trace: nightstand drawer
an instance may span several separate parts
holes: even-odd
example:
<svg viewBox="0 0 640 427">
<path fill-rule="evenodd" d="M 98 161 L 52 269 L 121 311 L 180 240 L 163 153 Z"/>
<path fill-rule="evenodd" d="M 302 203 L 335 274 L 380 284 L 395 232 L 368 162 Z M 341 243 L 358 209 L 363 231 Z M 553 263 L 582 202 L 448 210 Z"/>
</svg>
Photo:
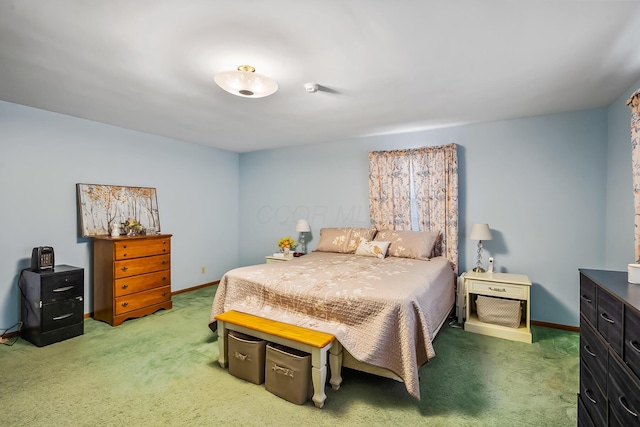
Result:
<svg viewBox="0 0 640 427">
<path fill-rule="evenodd" d="M 475 280 L 470 280 L 467 284 L 468 288 L 466 292 L 473 293 L 494 296 L 513 299 L 527 299 L 527 293 L 526 295 L 527 288 L 521 286 L 492 282 L 479 281 Z"/>
<path fill-rule="evenodd" d="M 41 297 L 44 304 L 51 302 L 60 301 L 78 297 L 84 295 L 84 274 L 83 270 L 78 270 L 78 271 L 66 273 L 58 274 L 54 276 L 44 277 L 42 281 L 42 293 Z"/>
<path fill-rule="evenodd" d="M 84 305 L 82 296 L 76 299 L 72 299 L 55 303 L 42 305 L 42 332 L 46 332 L 67 326 L 82 323 L 83 321 L 83 311 Z"/>
</svg>

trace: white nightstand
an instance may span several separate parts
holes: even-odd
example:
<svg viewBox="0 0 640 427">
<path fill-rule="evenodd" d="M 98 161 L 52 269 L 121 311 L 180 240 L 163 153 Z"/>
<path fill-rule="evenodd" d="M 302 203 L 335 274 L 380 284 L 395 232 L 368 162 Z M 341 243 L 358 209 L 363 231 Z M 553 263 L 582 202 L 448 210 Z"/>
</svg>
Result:
<svg viewBox="0 0 640 427">
<path fill-rule="evenodd" d="M 265 257 L 266 261 L 266 263 L 272 263 L 289 261 L 294 259 L 293 255 L 289 255 L 289 256 L 282 257 L 268 256 Z"/>
<path fill-rule="evenodd" d="M 466 297 L 466 318 L 464 329 L 471 332 L 522 342 L 531 343 L 532 339 L 530 324 L 530 291 L 531 283 L 528 277 L 524 275 L 501 273 L 485 273 L 467 272 L 464 277 L 464 282 Z M 524 301 L 522 319 L 519 328 L 512 328 L 479 321 L 476 310 L 475 295 L 483 295 Z"/>
</svg>

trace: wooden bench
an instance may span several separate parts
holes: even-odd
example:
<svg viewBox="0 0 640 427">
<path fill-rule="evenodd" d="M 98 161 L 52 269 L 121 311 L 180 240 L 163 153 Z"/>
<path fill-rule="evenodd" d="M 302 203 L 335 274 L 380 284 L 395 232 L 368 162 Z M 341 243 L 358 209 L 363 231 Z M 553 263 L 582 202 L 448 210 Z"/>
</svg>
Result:
<svg viewBox="0 0 640 427">
<path fill-rule="evenodd" d="M 319 408 L 323 407 L 326 396 L 324 389 L 327 376 L 327 352 L 334 345 L 335 337 L 330 334 L 272 320 L 249 314 L 231 310 L 216 316 L 218 332 L 219 356 L 219 363 L 223 368 L 227 368 L 227 349 L 228 331 L 231 330 L 243 333 L 272 342 L 288 346 L 311 354 L 312 364 L 312 378 L 314 393 L 312 399 L 315 405 Z M 339 374 L 336 381 L 341 381 Z"/>
</svg>

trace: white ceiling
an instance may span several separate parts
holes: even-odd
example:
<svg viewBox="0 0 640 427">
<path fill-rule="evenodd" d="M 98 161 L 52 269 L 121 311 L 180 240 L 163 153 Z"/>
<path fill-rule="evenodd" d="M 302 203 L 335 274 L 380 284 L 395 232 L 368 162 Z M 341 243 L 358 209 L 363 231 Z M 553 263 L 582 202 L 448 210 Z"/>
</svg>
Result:
<svg viewBox="0 0 640 427">
<path fill-rule="evenodd" d="M 607 106 L 640 78 L 640 1 L 597 0 L 188 0 L 0 0 L 0 100 L 11 102 L 237 152 L 347 139 L 368 135 L 411 131 L 472 122 L 520 117 Z M 276 80 L 280 89 L 272 96 L 259 99 L 238 98 L 224 91 L 213 82 L 213 74 L 246 63 Z M 309 95 L 302 85 L 314 81 L 326 89 Z"/>
</svg>

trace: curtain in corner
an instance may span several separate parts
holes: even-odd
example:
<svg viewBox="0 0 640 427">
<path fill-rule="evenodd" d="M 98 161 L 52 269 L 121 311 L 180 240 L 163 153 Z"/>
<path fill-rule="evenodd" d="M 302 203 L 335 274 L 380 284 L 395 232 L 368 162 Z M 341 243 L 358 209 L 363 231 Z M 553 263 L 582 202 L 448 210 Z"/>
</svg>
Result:
<svg viewBox="0 0 640 427">
<path fill-rule="evenodd" d="M 443 146 L 428 147 L 412 150 L 412 161 L 416 206 L 420 230 L 441 230 L 441 241 L 442 255 L 448 258 L 453 264 L 454 270 L 457 274 L 458 254 L 458 177 L 457 144 L 451 144 Z"/>
<path fill-rule="evenodd" d="M 627 105 L 631 108 L 631 135 L 632 157 L 632 170 L 633 180 L 634 202 L 634 211 L 635 263 L 640 263 L 640 146 L 640 89 L 637 89 L 627 101 Z"/>
<path fill-rule="evenodd" d="M 411 230 L 411 203 L 410 158 L 407 150 L 396 150 L 392 151 L 378 151 L 369 153 L 369 186 L 371 226 L 378 230 L 386 229 L 403 230 Z"/>
</svg>

